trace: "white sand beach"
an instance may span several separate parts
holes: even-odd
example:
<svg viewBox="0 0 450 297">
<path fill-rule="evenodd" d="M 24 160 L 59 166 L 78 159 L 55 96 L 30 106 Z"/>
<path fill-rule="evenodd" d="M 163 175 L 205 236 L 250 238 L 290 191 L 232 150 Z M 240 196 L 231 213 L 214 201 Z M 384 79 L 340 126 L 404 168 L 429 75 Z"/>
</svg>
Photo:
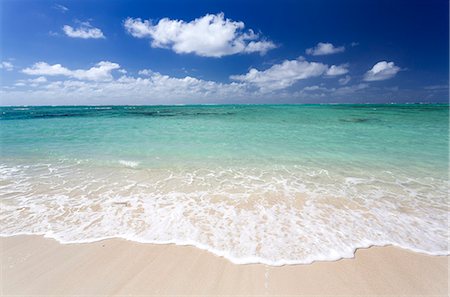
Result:
<svg viewBox="0 0 450 297">
<path fill-rule="evenodd" d="M 412 252 L 392 247 L 375 247 L 357 250 L 354 259 L 345 259 L 333 262 L 318 262 L 308 265 L 289 265 L 277 267 L 258 264 L 236 265 L 225 259 L 191 246 L 141 244 L 123 240 L 107 240 L 86 244 L 61 244 L 52 239 L 47 239 L 40 236 L 14 236 L 1 238 L 1 278 L 2 296 L 51 295 L 68 296 L 80 295 L 85 296 L 97 296 L 101 295 L 114 296 L 130 295 L 135 296 L 204 296 L 221 295 L 260 296 L 264 295 L 317 296 L 377 296 L 381 295 L 398 296 L 448 296 L 449 272 L 449 258 L 445 256 L 431 256 Z"/>
</svg>

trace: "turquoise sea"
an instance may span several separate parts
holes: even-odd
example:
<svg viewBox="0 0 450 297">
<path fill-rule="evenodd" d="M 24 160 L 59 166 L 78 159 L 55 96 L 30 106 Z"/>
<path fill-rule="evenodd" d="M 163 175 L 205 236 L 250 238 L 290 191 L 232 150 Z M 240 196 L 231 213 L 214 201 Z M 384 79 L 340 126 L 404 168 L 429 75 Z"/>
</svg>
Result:
<svg viewBox="0 0 450 297">
<path fill-rule="evenodd" d="M 393 245 L 425 253 L 439 255 L 448 254 L 449 180 L 449 106 L 427 104 L 385 105 L 253 105 L 141 106 L 0 107 L 0 194 L 2 206 L 0 210 L 1 235 L 28 234 L 41 234 L 64 243 L 87 242 L 116 237 L 142 242 L 190 244 L 222 256 L 236 263 L 264 263 L 274 265 L 290 264 L 352 257 L 356 248 L 378 245 Z"/>
</svg>

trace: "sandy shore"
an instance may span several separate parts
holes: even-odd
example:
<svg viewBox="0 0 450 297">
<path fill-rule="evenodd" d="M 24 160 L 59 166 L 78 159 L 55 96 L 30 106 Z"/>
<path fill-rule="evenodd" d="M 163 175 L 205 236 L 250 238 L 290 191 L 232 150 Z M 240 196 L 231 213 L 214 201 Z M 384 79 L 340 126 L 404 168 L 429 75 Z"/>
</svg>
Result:
<svg viewBox="0 0 450 297">
<path fill-rule="evenodd" d="M 1 238 L 1 278 L 2 296 L 33 295 L 81 295 L 85 296 L 104 295 L 191 295 L 195 296 L 218 295 L 401 295 L 448 296 L 449 258 L 423 255 L 391 247 L 376 247 L 358 250 L 355 259 L 346 259 L 334 262 L 319 262 L 308 265 L 298 265 L 275 267 L 257 264 L 245 265 L 234 265 L 227 260 L 196 248 L 187 246 L 142 244 L 120 240 L 109 240 L 88 244 L 78 244 L 62 245 L 53 240 L 37 236 L 17 236 Z"/>
</svg>

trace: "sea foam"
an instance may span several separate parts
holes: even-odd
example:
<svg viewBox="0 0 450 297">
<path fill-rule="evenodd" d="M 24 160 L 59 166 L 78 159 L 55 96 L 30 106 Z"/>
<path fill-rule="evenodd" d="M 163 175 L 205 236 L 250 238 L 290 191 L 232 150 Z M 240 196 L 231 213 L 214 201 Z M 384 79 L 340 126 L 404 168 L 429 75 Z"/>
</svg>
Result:
<svg viewBox="0 0 450 297">
<path fill-rule="evenodd" d="M 271 265 L 299 264 L 353 257 L 355 249 L 376 245 L 392 245 L 432 255 L 448 255 L 447 228 L 448 210 L 447 199 L 448 181 L 427 178 L 415 178 L 388 172 L 377 175 L 368 173 L 357 176 L 343 176 L 329 170 L 301 167 L 241 168 L 133 170 L 86 167 L 84 164 L 56 164 L 0 165 L 2 207 L 0 211 L 1 235 L 38 234 L 53 238 L 63 243 L 85 243 L 111 238 L 121 238 L 144 243 L 192 245 L 224 257 L 237 264 L 260 263 Z"/>
<path fill-rule="evenodd" d="M 119 160 L 118 163 L 126 167 L 134 168 L 138 167 L 140 163 L 135 161 L 121 160 Z"/>
</svg>

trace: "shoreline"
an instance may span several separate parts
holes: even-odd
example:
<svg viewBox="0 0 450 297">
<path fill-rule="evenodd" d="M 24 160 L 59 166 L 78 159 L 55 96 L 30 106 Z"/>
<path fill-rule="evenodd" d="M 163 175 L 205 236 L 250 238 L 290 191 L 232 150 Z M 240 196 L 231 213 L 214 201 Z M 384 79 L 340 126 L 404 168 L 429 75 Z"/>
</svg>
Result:
<svg viewBox="0 0 450 297">
<path fill-rule="evenodd" d="M 36 294 L 47 295 L 53 294 L 92 295 L 197 295 L 339 295 L 375 295 L 386 294 L 447 296 L 449 276 L 449 256 L 434 256 L 408 251 L 393 246 L 362 248 L 357 250 L 353 258 L 330 261 L 316 261 L 311 264 L 303 264 L 276 266 L 261 264 L 234 264 L 228 260 L 196 247 L 171 244 L 153 244 L 139 243 L 122 239 L 107 239 L 91 243 L 61 244 L 55 240 L 36 235 L 19 235 L 8 237 L 1 237 L 2 296 Z"/>
<path fill-rule="evenodd" d="M 321 263 L 336 262 L 348 259 L 355 259 L 358 250 L 366 250 L 376 248 L 393 248 L 416 254 L 427 256 L 445 257 L 449 257 L 450 254 L 442 252 L 434 253 L 418 250 L 389 243 L 383 244 L 372 244 L 355 248 L 351 256 L 339 256 L 335 258 L 314 260 L 307 262 L 297 262 L 294 260 L 288 260 L 284 259 L 273 262 L 267 260 L 256 256 L 252 256 L 240 258 L 236 258 L 221 250 L 218 250 L 206 245 L 192 241 L 187 241 L 179 242 L 175 241 L 149 242 L 142 241 L 132 238 L 128 238 L 119 236 L 105 237 L 90 241 L 68 242 L 63 242 L 55 237 L 44 234 L 20 233 L 12 235 L 5 235 L 0 233 L 0 239 L 19 237 L 25 236 L 26 237 L 38 237 L 47 240 L 51 240 L 63 245 L 80 245 L 93 244 L 106 241 L 119 241 L 128 242 L 131 244 L 136 244 L 153 246 L 166 245 L 172 245 L 182 247 L 189 247 L 201 250 L 212 255 L 212 256 L 222 258 L 235 265 L 247 265 L 251 264 L 268 266 L 273 267 L 277 267 L 301 265 L 310 265 L 316 263 Z"/>
</svg>

